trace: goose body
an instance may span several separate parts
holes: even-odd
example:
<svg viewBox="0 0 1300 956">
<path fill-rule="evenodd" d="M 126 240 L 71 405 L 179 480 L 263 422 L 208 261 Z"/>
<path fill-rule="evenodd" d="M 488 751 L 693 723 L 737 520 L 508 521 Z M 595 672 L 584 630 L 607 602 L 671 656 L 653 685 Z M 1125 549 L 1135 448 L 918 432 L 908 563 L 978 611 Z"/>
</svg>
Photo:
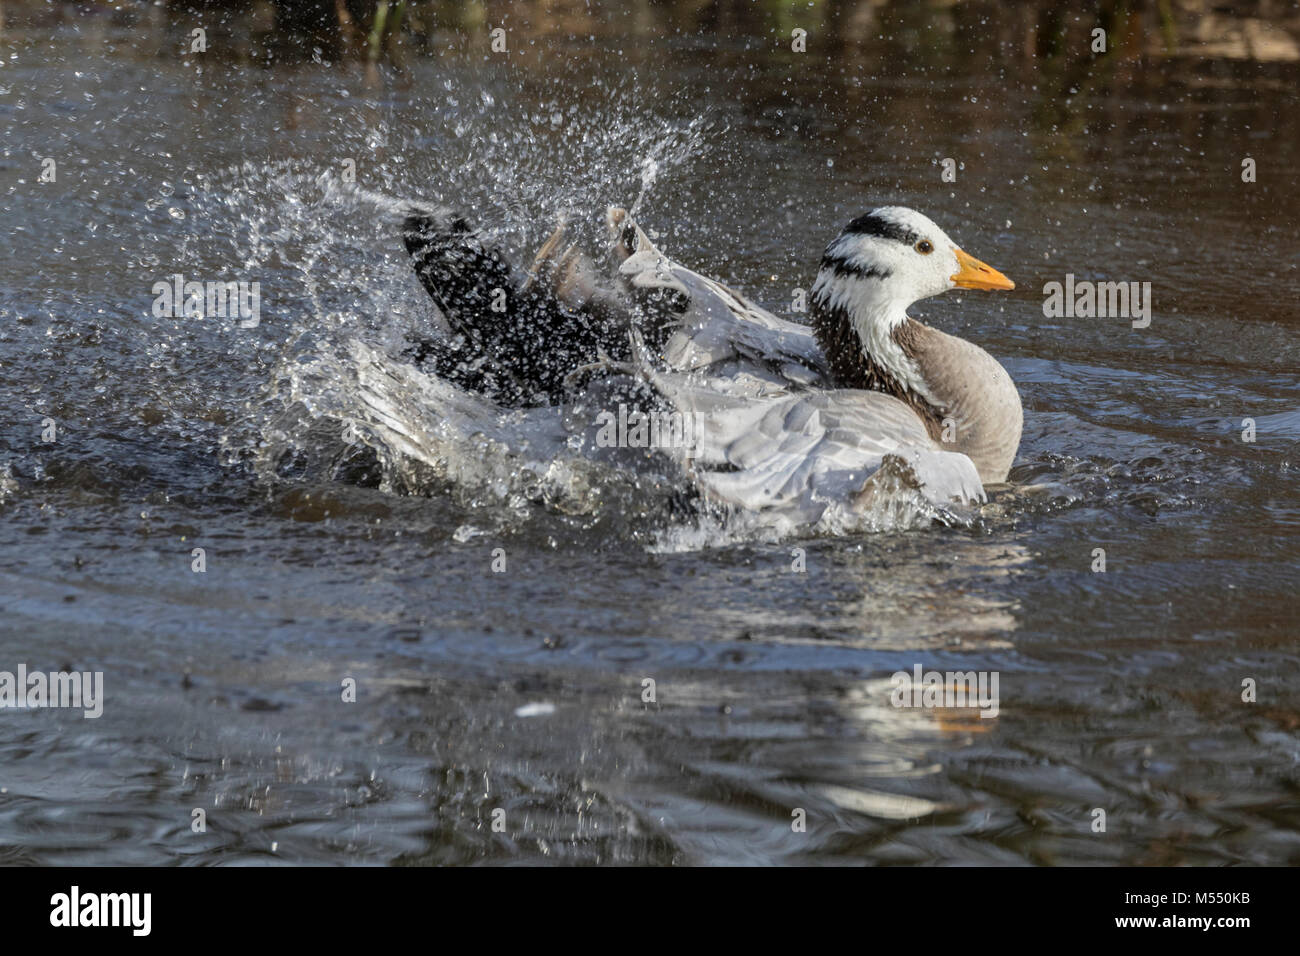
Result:
<svg viewBox="0 0 1300 956">
<path fill-rule="evenodd" d="M 976 345 L 910 319 L 905 311 L 915 300 L 956 288 L 1010 289 L 1011 280 L 963 252 L 931 220 L 908 208 L 884 207 L 852 221 L 827 248 L 810 294 L 811 325 L 787 322 L 733 290 L 676 262 L 661 252 L 624 210 L 613 208 L 606 214 L 611 264 L 604 271 L 563 240 L 565 230 L 557 230 L 524 276 L 515 278 L 500 270 L 501 257 L 443 213 L 418 213 L 407 220 L 405 236 L 420 278 L 457 332 L 468 341 L 476 368 L 505 366 L 498 380 L 526 366 L 512 358 L 523 340 L 549 352 L 545 372 L 499 396 L 506 404 L 578 403 L 584 398 L 573 372 L 596 363 L 645 385 L 639 399 L 690 419 L 694 442 L 657 450 L 678 462 L 705 495 L 740 510 L 795 524 L 827 523 L 827 517 L 865 510 L 884 493 L 906 487 L 936 505 L 984 500 L 983 485 L 1004 482 L 1019 444 L 1023 413 L 1014 384 L 1000 364 Z M 487 280 L 507 289 L 515 314 L 485 314 L 475 290 Z"/>
</svg>

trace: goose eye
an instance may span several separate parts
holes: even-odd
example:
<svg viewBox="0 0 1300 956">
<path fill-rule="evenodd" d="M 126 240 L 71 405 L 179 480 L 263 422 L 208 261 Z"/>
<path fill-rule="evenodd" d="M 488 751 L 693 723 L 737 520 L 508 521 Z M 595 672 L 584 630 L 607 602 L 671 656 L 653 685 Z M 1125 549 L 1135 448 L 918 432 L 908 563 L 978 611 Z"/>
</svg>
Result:
<svg viewBox="0 0 1300 956">
<path fill-rule="evenodd" d="M 922 254 L 927 255 L 933 252 L 933 244 L 928 240 L 923 239 L 916 244 L 915 249 Z"/>
</svg>

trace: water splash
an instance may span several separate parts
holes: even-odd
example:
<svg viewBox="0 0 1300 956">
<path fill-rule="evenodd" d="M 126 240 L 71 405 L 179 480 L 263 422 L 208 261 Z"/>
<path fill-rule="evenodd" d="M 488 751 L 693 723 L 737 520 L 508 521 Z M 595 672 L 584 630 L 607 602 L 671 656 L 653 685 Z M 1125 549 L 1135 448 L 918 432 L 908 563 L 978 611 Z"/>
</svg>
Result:
<svg viewBox="0 0 1300 956">
<path fill-rule="evenodd" d="M 662 117 L 630 106 L 630 96 L 614 96 L 599 108 L 553 100 L 525 108 L 500 91 L 469 97 L 451 95 L 430 129 L 391 129 L 382 121 L 356 132 L 397 185 L 391 192 L 348 181 L 340 170 L 287 162 L 247 163 L 193 179 L 186 204 L 191 222 L 209 231 L 204 243 L 183 246 L 182 267 L 203 268 L 202 249 L 220 248 L 251 277 L 261 276 L 268 300 L 283 303 L 257 361 L 270 372 L 261 394 L 250 398 L 221 438 L 225 464 L 246 467 L 270 490 L 304 482 L 366 482 L 394 495 L 432 495 L 453 500 L 466 512 L 462 528 L 518 529 L 557 513 L 667 552 L 808 535 L 908 529 L 941 524 L 969 524 L 970 516 L 934 508 L 904 483 L 863 511 L 831 505 L 813 529 L 764 514 L 739 513 L 703 500 L 677 466 L 667 460 L 633 470 L 599 457 L 560 409 L 504 410 L 420 372 L 400 356 L 413 335 L 445 334 L 445 324 L 415 279 L 398 237 L 398 226 L 413 202 L 451 204 L 480 224 L 496 243 L 530 250 L 558 212 L 592 225 L 605 205 L 635 192 L 634 207 L 643 207 L 656 190 L 676 186 L 712 144 L 716 129 L 705 117 Z"/>
</svg>

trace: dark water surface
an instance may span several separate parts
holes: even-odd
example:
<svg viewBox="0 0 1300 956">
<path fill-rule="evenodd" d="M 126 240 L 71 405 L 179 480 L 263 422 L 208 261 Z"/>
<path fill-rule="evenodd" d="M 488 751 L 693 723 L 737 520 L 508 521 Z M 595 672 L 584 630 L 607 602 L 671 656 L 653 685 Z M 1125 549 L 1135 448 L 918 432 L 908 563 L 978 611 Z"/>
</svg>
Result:
<svg viewBox="0 0 1300 956">
<path fill-rule="evenodd" d="M 1300 662 L 1297 647 L 1300 415 L 1300 122 L 1296 68 L 1180 59 L 1082 77 L 964 35 L 869 41 L 857 53 L 791 55 L 769 37 L 535 37 L 507 60 L 448 35 L 446 49 L 370 86 L 352 65 L 261 66 L 178 54 L 182 36 L 85 21 L 0 35 L 0 668 L 103 670 L 106 712 L 0 710 L 0 862 L 9 863 L 1295 863 L 1300 861 Z M 1009 296 L 947 295 L 912 312 L 1003 360 L 1022 391 L 1027 424 L 1012 482 L 968 526 L 763 542 L 662 512 L 636 489 L 587 488 L 588 508 L 569 508 L 472 449 L 458 465 L 483 465 L 475 481 L 417 480 L 386 458 L 382 482 L 349 480 L 331 409 L 347 405 L 352 382 L 319 374 L 322 356 L 345 363 L 355 341 L 394 353 L 431 312 L 399 246 L 395 211 L 405 199 L 453 201 L 521 249 L 536 244 L 560 209 L 588 218 L 638 198 L 648 157 L 657 170 L 638 211 L 669 253 L 783 311 L 843 222 L 881 203 L 914 205 L 1019 284 Z M 153 317 L 153 283 L 173 275 L 261 281 L 261 325 Z M 889 675 L 914 667 L 1000 674 L 1000 714 L 892 707 Z M 1151 282 L 1153 320 L 1043 318 L 1043 285 L 1066 277 Z M 956 184 L 939 180 L 944 157 L 961 162 Z M 44 157 L 57 160 L 57 181 L 39 182 Z M 340 700 L 345 677 L 358 681 L 357 703 Z M 206 549 L 206 573 L 191 572 L 193 547 Z M 1258 181 L 1241 182 L 1245 156 L 1257 160 Z M 191 832 L 193 809 L 207 811 L 207 833 Z M 807 573 L 792 573 L 792 548 L 805 550 Z M 1257 681 L 1258 702 L 1241 701 L 1244 679 Z"/>
</svg>

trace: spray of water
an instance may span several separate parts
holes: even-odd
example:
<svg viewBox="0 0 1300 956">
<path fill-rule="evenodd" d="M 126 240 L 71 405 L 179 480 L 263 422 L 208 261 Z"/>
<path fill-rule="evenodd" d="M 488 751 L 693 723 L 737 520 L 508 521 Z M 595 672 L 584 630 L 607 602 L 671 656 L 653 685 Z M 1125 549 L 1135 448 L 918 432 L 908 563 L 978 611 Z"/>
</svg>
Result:
<svg viewBox="0 0 1300 956">
<path fill-rule="evenodd" d="M 593 246 L 605 204 L 616 202 L 643 210 L 655 194 L 681 187 L 720 130 L 702 116 L 663 115 L 634 104 L 634 89 L 607 89 L 604 103 L 575 103 L 558 97 L 529 101 L 498 88 L 467 93 L 448 82 L 442 105 L 424 127 L 395 128 L 373 117 L 355 134 L 383 169 L 360 186 L 335 169 L 308 168 L 287 161 L 240 166 L 194 180 L 190 203 L 192 220 L 211 224 L 207 244 L 219 244 L 250 273 L 269 277 L 274 330 L 260 359 L 269 374 L 222 439 L 227 465 L 247 467 L 268 490 L 297 482 L 363 481 L 390 493 L 448 496 L 466 510 L 465 534 L 525 526 L 540 515 L 560 513 L 643 540 L 653 549 L 673 551 L 808 532 L 703 503 L 678 468 L 666 460 L 632 471 L 592 457 L 589 439 L 567 427 L 562 409 L 508 411 L 416 370 L 402 355 L 412 335 L 444 334 L 440 316 L 416 281 L 398 236 L 398 226 L 413 202 L 452 206 L 521 260 L 562 215 L 590 226 Z M 937 514 L 918 497 L 902 490 L 886 509 L 866 516 L 828 510 L 821 531 L 928 525 Z M 395 184 L 391 190 L 373 188 L 375 178 Z"/>
</svg>

